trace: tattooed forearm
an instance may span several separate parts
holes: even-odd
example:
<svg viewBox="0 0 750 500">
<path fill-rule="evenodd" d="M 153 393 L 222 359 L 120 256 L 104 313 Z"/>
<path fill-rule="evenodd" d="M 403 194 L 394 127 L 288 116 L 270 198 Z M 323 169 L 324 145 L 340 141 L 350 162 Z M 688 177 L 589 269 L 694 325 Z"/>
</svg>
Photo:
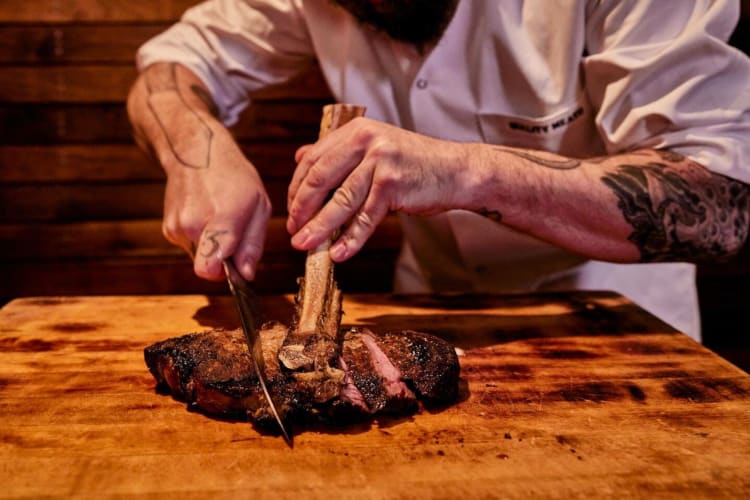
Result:
<svg viewBox="0 0 750 500">
<path fill-rule="evenodd" d="M 569 158 L 560 159 L 545 157 L 540 154 L 532 153 L 528 151 L 501 147 L 496 147 L 497 150 L 514 155 L 515 156 L 548 168 L 562 170 L 566 170 L 578 168 L 581 164 L 580 160 Z"/>
<path fill-rule="evenodd" d="M 175 159 L 182 165 L 189 168 L 203 169 L 209 166 L 213 133 L 203 117 L 192 108 L 182 94 L 177 79 L 176 64 L 162 65 L 158 64 L 148 67 L 144 74 L 144 80 L 148 95 L 147 100 L 148 108 L 159 126 L 166 139 L 167 144 Z M 190 140 L 179 140 L 178 136 L 183 135 L 186 130 Z M 208 96 L 201 96 L 193 89 L 194 93 L 202 100 L 207 99 L 212 103 Z M 208 110 L 213 111 L 210 105 Z"/>
<path fill-rule="evenodd" d="M 632 225 L 633 231 L 628 238 L 640 249 L 642 262 L 665 261 L 701 261 L 722 259 L 736 252 L 743 245 L 748 233 L 748 211 L 750 207 L 749 187 L 742 183 L 711 172 L 675 153 L 662 150 L 659 154 L 663 162 L 652 162 L 642 165 L 620 165 L 615 171 L 602 176 L 602 182 L 614 192 L 618 199 L 618 206 L 628 223 Z"/>
</svg>

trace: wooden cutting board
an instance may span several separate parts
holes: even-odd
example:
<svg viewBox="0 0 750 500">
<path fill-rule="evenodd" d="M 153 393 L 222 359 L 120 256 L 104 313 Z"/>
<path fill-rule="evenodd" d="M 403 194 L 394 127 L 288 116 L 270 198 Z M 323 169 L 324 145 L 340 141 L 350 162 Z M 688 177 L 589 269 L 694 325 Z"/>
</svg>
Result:
<svg viewBox="0 0 750 500">
<path fill-rule="evenodd" d="M 318 428 L 297 429 L 292 450 L 278 437 L 260 434 L 248 423 L 216 420 L 186 409 L 184 404 L 157 392 L 143 361 L 142 348 L 155 341 L 189 332 L 239 324 L 230 297 L 165 296 L 24 298 L 10 302 L 0 312 L 0 496 L 73 496 L 100 497 L 130 495 L 190 497 L 219 496 L 253 498 L 399 498 L 703 496 L 750 496 L 750 376 L 613 293 L 582 292 L 569 294 L 442 298 L 347 295 L 343 323 L 366 325 L 377 331 L 407 327 L 441 335 L 465 351 L 461 359 L 463 386 L 459 404 L 401 419 L 384 419 L 346 429 Z M 265 297 L 266 318 L 285 320 L 291 317 L 291 297 Z"/>
</svg>

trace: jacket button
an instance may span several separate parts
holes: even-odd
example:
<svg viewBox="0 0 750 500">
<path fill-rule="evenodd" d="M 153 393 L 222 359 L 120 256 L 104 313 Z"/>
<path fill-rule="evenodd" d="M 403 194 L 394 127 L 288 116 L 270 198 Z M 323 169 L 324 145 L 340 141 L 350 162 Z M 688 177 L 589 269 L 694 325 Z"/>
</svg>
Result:
<svg viewBox="0 0 750 500">
<path fill-rule="evenodd" d="M 421 78 L 416 81 L 416 87 L 420 89 L 425 89 L 428 85 L 428 81 L 425 79 L 424 79 Z"/>
</svg>

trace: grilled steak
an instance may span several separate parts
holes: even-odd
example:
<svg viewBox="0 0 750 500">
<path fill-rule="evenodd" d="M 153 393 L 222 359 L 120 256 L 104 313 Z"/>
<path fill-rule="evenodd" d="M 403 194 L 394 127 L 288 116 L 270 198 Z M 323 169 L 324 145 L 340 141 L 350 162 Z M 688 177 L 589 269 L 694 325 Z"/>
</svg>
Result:
<svg viewBox="0 0 750 500">
<path fill-rule="evenodd" d="M 277 322 L 264 324 L 259 333 L 262 344 L 269 390 L 280 413 L 286 424 L 322 421 L 338 424 L 345 424 L 369 418 L 378 413 L 409 414 L 419 409 L 418 401 L 448 403 L 455 401 L 458 393 L 459 369 L 458 359 L 452 346 L 435 336 L 413 331 L 403 331 L 377 334 L 365 329 L 350 329 L 340 336 L 338 368 L 344 374 L 333 398 L 322 401 L 309 391 L 309 383 L 299 380 L 299 374 L 284 367 L 279 361 L 279 353 L 288 331 L 286 326 Z M 214 330 L 168 339 L 147 347 L 144 352 L 146 364 L 160 387 L 191 406 L 211 415 L 250 419 L 262 427 L 275 430 L 275 425 L 252 367 L 243 333 L 238 330 Z"/>
</svg>

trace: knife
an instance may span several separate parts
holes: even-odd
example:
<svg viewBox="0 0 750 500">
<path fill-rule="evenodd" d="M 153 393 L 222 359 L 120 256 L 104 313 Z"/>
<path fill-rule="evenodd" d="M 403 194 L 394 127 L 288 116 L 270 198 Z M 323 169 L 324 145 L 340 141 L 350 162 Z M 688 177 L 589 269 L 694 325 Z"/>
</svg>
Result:
<svg viewBox="0 0 750 500">
<path fill-rule="evenodd" d="M 286 442 L 291 448 L 292 444 L 292 438 L 285 428 L 268 390 L 265 374 L 265 369 L 260 338 L 257 329 L 257 322 L 260 315 L 259 299 L 249 284 L 241 275 L 231 261 L 227 259 L 222 262 L 229 286 L 237 304 L 240 320 L 247 342 L 251 360 L 269 407 L 280 428 Z"/>
</svg>

